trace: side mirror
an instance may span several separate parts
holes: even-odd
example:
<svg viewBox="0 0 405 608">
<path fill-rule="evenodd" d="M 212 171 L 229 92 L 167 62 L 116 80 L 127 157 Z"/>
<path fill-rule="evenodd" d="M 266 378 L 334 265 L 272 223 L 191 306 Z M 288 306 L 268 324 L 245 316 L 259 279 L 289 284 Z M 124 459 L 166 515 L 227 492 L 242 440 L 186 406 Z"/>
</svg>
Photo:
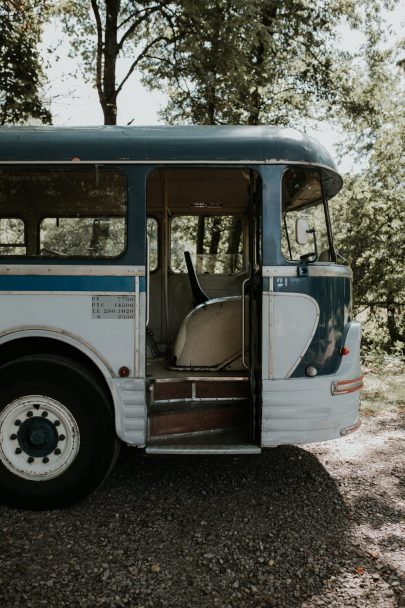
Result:
<svg viewBox="0 0 405 608">
<path fill-rule="evenodd" d="M 297 218 L 295 228 L 295 236 L 297 244 L 304 245 L 308 243 L 309 237 L 309 225 L 306 217 Z"/>
</svg>

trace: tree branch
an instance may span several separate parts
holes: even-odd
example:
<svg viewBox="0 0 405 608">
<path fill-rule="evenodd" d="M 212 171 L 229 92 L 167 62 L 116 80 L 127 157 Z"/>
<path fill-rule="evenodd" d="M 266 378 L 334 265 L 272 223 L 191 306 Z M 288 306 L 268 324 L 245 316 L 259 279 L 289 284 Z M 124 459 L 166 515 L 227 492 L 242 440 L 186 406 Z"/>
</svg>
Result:
<svg viewBox="0 0 405 608">
<path fill-rule="evenodd" d="M 121 91 L 124 85 L 132 74 L 141 61 L 145 58 L 149 50 L 156 44 L 160 41 L 165 40 L 169 43 L 171 42 L 164 36 L 159 36 L 154 39 L 146 45 L 142 52 L 138 55 L 131 65 L 127 73 L 119 85 L 116 90 L 118 96 Z"/>
<path fill-rule="evenodd" d="M 149 17 L 155 13 L 161 8 L 159 4 L 151 9 L 145 11 L 143 15 L 140 15 L 138 19 L 136 19 L 123 35 L 118 43 L 118 53 L 121 51 L 126 41 L 136 30 L 143 22 L 149 19 Z"/>
<path fill-rule="evenodd" d="M 159 1 L 157 5 L 139 10 L 136 10 L 129 14 L 129 16 L 124 19 L 119 25 L 118 23 L 118 29 L 125 27 L 136 15 L 140 15 L 144 13 L 142 17 L 138 20 L 138 24 L 142 22 L 145 18 L 157 10 L 162 8 L 169 9 L 168 5 L 162 0 Z"/>
<path fill-rule="evenodd" d="M 103 29 L 99 10 L 97 0 L 91 0 L 91 3 L 96 22 L 97 38 L 96 66 L 96 86 L 102 107 L 104 103 L 104 94 L 102 86 L 102 68 L 103 46 Z"/>
</svg>

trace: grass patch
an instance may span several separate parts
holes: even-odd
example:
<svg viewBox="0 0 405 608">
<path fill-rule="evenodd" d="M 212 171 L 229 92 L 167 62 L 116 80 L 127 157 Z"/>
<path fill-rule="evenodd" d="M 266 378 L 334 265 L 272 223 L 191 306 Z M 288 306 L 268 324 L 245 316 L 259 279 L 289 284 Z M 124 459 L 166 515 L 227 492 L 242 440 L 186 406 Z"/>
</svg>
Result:
<svg viewBox="0 0 405 608">
<path fill-rule="evenodd" d="M 405 412 L 405 365 L 404 361 L 396 357 L 386 355 L 377 357 L 369 358 L 363 364 L 363 370 L 365 378 L 365 385 L 361 395 L 361 413 L 366 416 L 374 416 L 388 411 Z"/>
</svg>

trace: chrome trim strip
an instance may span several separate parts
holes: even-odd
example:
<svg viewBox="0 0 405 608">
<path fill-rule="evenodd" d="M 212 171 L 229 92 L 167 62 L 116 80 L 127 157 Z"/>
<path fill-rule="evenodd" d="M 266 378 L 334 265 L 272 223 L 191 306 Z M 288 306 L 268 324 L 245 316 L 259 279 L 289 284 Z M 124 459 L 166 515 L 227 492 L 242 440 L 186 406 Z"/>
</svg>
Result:
<svg viewBox="0 0 405 608">
<path fill-rule="evenodd" d="M 209 164 L 213 165 L 218 164 L 232 164 L 236 165 L 243 164 L 293 164 L 293 162 L 285 161 L 255 160 L 182 160 L 164 160 L 160 159 L 138 160 L 123 159 L 107 160 L 95 159 L 93 160 L 71 160 L 21 161 L 11 160 L 13 161 L 0 161 L 0 165 L 67 165 L 72 166 L 89 165 L 111 165 L 115 164 L 124 165 L 153 165 L 158 164 L 162 165 L 201 164 Z M 333 171 L 330 167 L 324 166 L 326 168 Z M 300 162 L 299 164 L 312 164 Z"/>
<path fill-rule="evenodd" d="M 28 291 L 15 291 L 9 290 L 7 291 L 1 291 L 0 296 L 10 295 L 14 295 L 21 296 L 19 295 L 36 296 L 96 296 L 100 295 L 117 296 L 126 296 L 130 295 L 133 296 L 136 292 L 120 291 L 84 291 L 34 291 L 36 290 Z"/>
<path fill-rule="evenodd" d="M 243 397 L 218 397 L 214 398 L 210 397 L 205 398 L 201 398 L 191 395 L 191 397 L 180 398 L 176 399 L 159 399 L 153 401 L 153 406 L 165 405 L 176 404 L 184 404 L 193 405 L 201 403 L 220 403 L 237 403 L 247 401 L 249 398 L 249 396 Z"/>
<path fill-rule="evenodd" d="M 250 281 L 250 277 L 248 277 L 242 282 L 241 291 L 241 340 L 242 344 L 241 351 L 241 359 L 243 367 L 248 370 L 250 369 L 248 365 L 245 360 L 245 288 L 246 284 Z"/>
<path fill-rule="evenodd" d="M 325 266 L 309 266 L 309 276 L 330 277 L 336 277 L 353 278 L 353 273 L 350 267 L 339 265 L 333 265 L 325 264 Z"/>
<path fill-rule="evenodd" d="M 340 434 L 341 436 L 345 436 L 352 433 L 356 431 L 360 428 L 361 424 L 361 420 L 359 419 L 358 419 L 355 424 L 345 428 L 341 429 Z"/>
<path fill-rule="evenodd" d="M 43 264 L 33 265 L 14 264 L 8 265 L 4 263 L 0 265 L 0 275 L 36 275 L 41 276 L 45 275 L 64 276 L 72 275 L 89 276 L 102 276 L 106 275 L 113 276 L 145 276 L 145 266 L 139 266 L 100 265 L 95 266 L 87 265 L 75 265 L 71 264 L 67 265 L 47 265 Z"/>
<path fill-rule="evenodd" d="M 155 378 L 150 379 L 150 385 L 161 383 L 173 383 L 180 382 L 178 383 L 191 382 L 202 382 L 206 381 L 210 382 L 215 381 L 221 382 L 232 381 L 238 381 L 249 382 L 249 377 L 223 376 L 217 376 L 213 377 L 207 376 L 186 376 L 182 377 Z"/>
<path fill-rule="evenodd" d="M 141 324 L 140 315 L 140 293 L 139 276 L 136 276 L 135 281 L 135 292 L 134 329 L 135 333 L 134 337 L 135 351 L 135 362 L 134 366 L 135 376 L 139 377 L 141 375 L 140 366 L 140 322 Z"/>
<path fill-rule="evenodd" d="M 128 165 L 216 165 L 294 165 L 309 166 L 327 170 L 335 174 L 340 177 L 340 175 L 335 168 L 319 163 L 313 163 L 306 161 L 293 161 L 286 159 L 275 159 L 251 160 L 247 159 L 237 160 L 180 160 L 165 160 L 159 159 L 137 160 L 124 159 L 112 160 L 76 160 L 72 160 L 21 161 L 14 160 L 4 161 L 0 160 L 0 165 L 67 165 L 69 166 L 76 165 Z"/>
<path fill-rule="evenodd" d="M 308 265 L 308 276 L 325 277 L 336 277 L 353 278 L 353 273 L 350 267 L 326 263 L 321 263 L 318 265 Z M 297 271 L 298 263 L 297 265 L 279 266 L 263 266 L 262 271 L 262 277 L 282 277 L 297 276 Z"/>
<path fill-rule="evenodd" d="M 331 382 L 331 395 L 341 395 L 359 391 L 365 386 L 363 381 L 364 377 L 363 375 L 357 378 L 348 380 L 339 380 Z"/>
<path fill-rule="evenodd" d="M 238 445 L 220 446 L 222 445 L 215 446 L 205 445 L 197 446 L 171 445 L 172 446 L 161 444 L 163 445 L 146 445 L 145 452 L 149 454 L 196 454 L 200 455 L 209 454 L 219 455 L 224 454 L 261 454 L 261 447 L 253 445 Z M 180 442 L 181 440 L 181 434 L 179 434 Z"/>
</svg>

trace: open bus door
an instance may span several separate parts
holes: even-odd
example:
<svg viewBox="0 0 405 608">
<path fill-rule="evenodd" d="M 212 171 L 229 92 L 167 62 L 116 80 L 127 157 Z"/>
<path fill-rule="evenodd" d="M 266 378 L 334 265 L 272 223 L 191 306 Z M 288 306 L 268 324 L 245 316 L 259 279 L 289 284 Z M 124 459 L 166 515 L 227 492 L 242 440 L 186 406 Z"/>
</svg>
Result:
<svg viewBox="0 0 405 608">
<path fill-rule="evenodd" d="M 258 450 L 257 412 L 260 408 L 260 276 L 260 236 L 261 182 L 257 172 L 238 169 L 161 169 L 151 174 L 149 181 L 148 211 L 159 219 L 162 244 L 160 263 L 155 273 L 149 273 L 149 311 L 150 328 L 157 344 L 159 356 L 148 360 L 147 370 L 148 428 L 148 451 L 160 452 L 176 450 L 180 440 L 184 449 L 199 449 L 211 445 L 211 451 L 228 451 L 242 445 Z"/>
</svg>

